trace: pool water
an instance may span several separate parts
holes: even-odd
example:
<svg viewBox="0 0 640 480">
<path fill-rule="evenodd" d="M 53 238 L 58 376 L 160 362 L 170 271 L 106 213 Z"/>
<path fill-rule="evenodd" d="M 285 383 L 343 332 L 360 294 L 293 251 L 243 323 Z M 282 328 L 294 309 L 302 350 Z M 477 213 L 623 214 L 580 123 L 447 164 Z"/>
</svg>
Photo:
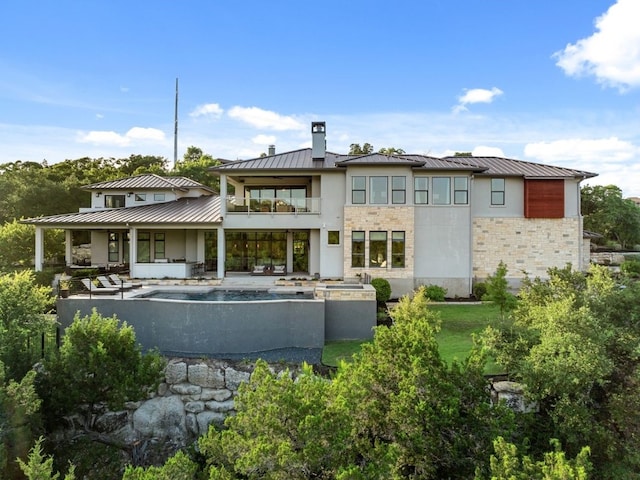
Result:
<svg viewBox="0 0 640 480">
<path fill-rule="evenodd" d="M 215 289 L 204 292 L 170 291 L 157 290 L 140 296 L 142 298 L 148 298 L 193 301 L 253 301 L 276 300 L 285 300 L 296 299 L 294 300 L 314 299 L 313 294 L 309 292 L 277 292 L 266 290 L 234 290 Z"/>
</svg>

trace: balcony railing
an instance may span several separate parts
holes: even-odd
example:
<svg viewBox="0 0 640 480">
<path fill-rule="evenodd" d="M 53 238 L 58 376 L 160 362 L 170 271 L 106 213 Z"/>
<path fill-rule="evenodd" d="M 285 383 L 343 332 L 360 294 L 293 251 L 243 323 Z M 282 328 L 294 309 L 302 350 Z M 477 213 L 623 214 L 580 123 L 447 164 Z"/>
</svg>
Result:
<svg viewBox="0 0 640 480">
<path fill-rule="evenodd" d="M 271 214 L 316 214 L 320 213 L 321 199 L 316 197 L 297 198 L 289 199 L 271 198 L 251 199 L 231 196 L 227 197 L 226 208 L 228 214 L 262 214 L 266 213 Z"/>
</svg>

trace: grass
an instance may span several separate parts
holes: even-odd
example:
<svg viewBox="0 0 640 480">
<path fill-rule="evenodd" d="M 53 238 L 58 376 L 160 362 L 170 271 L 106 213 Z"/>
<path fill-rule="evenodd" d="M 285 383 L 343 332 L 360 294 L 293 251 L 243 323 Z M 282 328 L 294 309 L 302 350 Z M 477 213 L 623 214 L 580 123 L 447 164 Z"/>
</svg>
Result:
<svg viewBox="0 0 640 480">
<path fill-rule="evenodd" d="M 481 332 L 490 322 L 499 318 L 500 314 L 499 307 L 489 303 L 478 304 L 432 305 L 429 308 L 440 313 L 442 324 L 441 330 L 436 336 L 439 345 L 441 357 L 449 364 L 455 360 L 461 361 L 467 356 L 473 345 L 473 335 Z M 367 342 L 355 341 L 339 341 L 327 343 L 323 351 L 322 361 L 324 365 L 337 366 L 340 361 L 351 361 L 353 355 L 360 351 L 361 345 Z M 489 373 L 499 373 L 500 368 L 491 360 L 487 365 L 485 371 Z"/>
</svg>

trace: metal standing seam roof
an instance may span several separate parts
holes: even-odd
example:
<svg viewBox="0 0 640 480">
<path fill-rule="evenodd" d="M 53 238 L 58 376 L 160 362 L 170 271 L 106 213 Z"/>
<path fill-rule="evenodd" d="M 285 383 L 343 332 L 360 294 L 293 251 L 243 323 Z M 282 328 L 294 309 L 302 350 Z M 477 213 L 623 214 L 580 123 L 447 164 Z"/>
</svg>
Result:
<svg viewBox="0 0 640 480">
<path fill-rule="evenodd" d="M 355 156 L 345 156 L 346 158 L 336 161 L 336 166 L 367 165 L 404 165 L 414 167 L 422 166 L 425 161 L 414 158 L 410 158 L 410 156 L 400 155 L 389 155 L 378 153 L 372 153 L 370 154 Z"/>
<path fill-rule="evenodd" d="M 490 176 L 522 176 L 526 178 L 591 178 L 597 176 L 595 173 L 543 164 L 499 157 L 445 157 L 443 160 L 466 165 L 472 165 L 484 167 L 484 171 L 478 173 L 479 175 Z"/>
<path fill-rule="evenodd" d="M 196 181 L 190 179 L 186 177 L 178 176 L 163 177 L 155 174 L 144 174 L 131 177 L 102 182 L 84 186 L 81 188 L 90 190 L 103 189 L 105 190 L 112 189 L 180 189 L 184 190 L 192 188 L 200 188 L 211 191 L 210 188 Z"/>
<path fill-rule="evenodd" d="M 189 224 L 218 223 L 222 222 L 221 213 L 221 200 L 219 196 L 212 196 L 206 195 L 196 198 L 182 198 L 176 201 L 140 206 L 84 212 L 57 215 L 24 219 L 21 223 L 33 224 L 41 226 L 45 225 L 66 226 L 94 224 L 119 224 L 123 225 L 154 224 Z"/>
<path fill-rule="evenodd" d="M 282 170 L 333 169 L 337 161 L 344 156 L 327 151 L 324 160 L 312 159 L 312 149 L 306 148 L 269 156 L 251 159 L 234 161 L 210 168 L 211 172 L 220 172 L 242 170 Z"/>
</svg>

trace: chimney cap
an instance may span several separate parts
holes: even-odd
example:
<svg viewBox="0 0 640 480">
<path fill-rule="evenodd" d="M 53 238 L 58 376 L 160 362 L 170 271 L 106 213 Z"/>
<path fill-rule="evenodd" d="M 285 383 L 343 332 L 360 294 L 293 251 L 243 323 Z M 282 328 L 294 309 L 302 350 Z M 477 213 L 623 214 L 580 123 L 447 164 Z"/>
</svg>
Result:
<svg viewBox="0 0 640 480">
<path fill-rule="evenodd" d="M 319 122 L 312 122 L 311 127 L 312 134 L 313 133 L 325 133 L 326 131 L 326 122 L 322 122 L 318 121 Z"/>
</svg>

